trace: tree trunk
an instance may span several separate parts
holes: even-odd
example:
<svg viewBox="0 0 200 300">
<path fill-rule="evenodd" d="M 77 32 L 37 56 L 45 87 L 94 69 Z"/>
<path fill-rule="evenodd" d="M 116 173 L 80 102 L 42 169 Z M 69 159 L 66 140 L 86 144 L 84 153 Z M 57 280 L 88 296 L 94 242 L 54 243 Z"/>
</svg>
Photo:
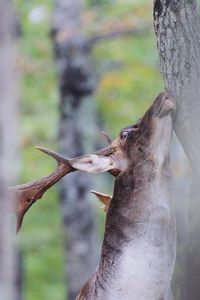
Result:
<svg viewBox="0 0 200 300">
<path fill-rule="evenodd" d="M 60 97 L 59 112 L 60 116 L 59 127 L 59 151 L 66 156 L 73 157 L 83 154 L 87 145 L 87 132 L 90 132 L 93 125 L 90 121 L 93 114 L 92 109 L 93 105 L 89 98 L 93 93 L 95 86 L 94 75 L 91 69 L 88 51 L 85 46 L 85 39 L 81 27 L 80 17 L 81 15 L 81 0 L 55 0 L 55 6 L 52 33 L 56 65 L 59 78 L 59 89 Z M 90 186 L 90 179 L 84 174 L 76 173 L 70 175 L 63 179 L 59 187 L 59 192 L 61 204 L 61 210 L 64 228 L 65 249 L 67 260 L 65 265 L 67 277 L 68 297 L 69 300 L 75 299 L 79 290 L 95 269 L 97 262 L 97 241 L 95 229 L 95 215 L 88 201 L 88 193 Z"/>
<path fill-rule="evenodd" d="M 200 44 L 199 33 L 200 25 L 196 1 L 192 0 L 156 0 L 154 3 L 154 22 L 160 59 L 160 63 L 166 89 L 176 100 L 177 104 L 177 115 L 175 125 L 175 130 L 178 137 L 191 164 L 193 175 L 193 181 L 191 197 L 188 204 L 188 215 L 189 231 L 186 227 L 182 230 L 189 233 L 185 237 L 185 262 L 182 271 L 184 274 L 184 280 L 182 283 L 182 291 L 180 299 L 200 300 L 200 217 L 199 219 L 200 205 L 199 193 L 200 185 L 200 112 L 200 86 L 199 82 L 200 72 Z"/>
<path fill-rule="evenodd" d="M 0 0 L 0 171 L 1 169 L 0 176 L 0 300 L 12 300 L 16 299 L 15 272 L 16 261 L 15 242 L 15 225 L 13 222 L 12 216 L 8 213 L 9 206 L 11 206 L 13 202 L 8 196 L 7 187 L 8 184 L 14 183 L 16 171 L 14 167 L 16 164 L 17 159 L 16 154 L 16 113 L 17 109 L 16 90 L 16 81 L 14 69 L 15 57 L 15 48 L 13 40 L 13 25 L 14 15 L 10 1 L 6 0 Z"/>
</svg>

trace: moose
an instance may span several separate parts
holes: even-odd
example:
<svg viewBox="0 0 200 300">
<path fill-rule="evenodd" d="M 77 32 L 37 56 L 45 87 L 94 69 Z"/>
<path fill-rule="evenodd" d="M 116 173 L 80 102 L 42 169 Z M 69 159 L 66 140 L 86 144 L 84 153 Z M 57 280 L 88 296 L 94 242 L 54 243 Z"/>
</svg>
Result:
<svg viewBox="0 0 200 300">
<path fill-rule="evenodd" d="M 121 130 L 117 138 L 106 147 L 94 153 L 71 159 L 67 159 L 54 152 L 42 147 L 37 148 L 55 159 L 58 165 L 55 171 L 43 178 L 29 183 L 9 188 L 11 193 L 15 195 L 15 211 L 17 219 L 17 231 L 19 231 L 25 214 L 34 202 L 41 198 L 45 191 L 53 185 L 62 177 L 71 172 L 79 170 L 91 173 L 97 173 L 108 172 L 115 177 L 114 189 L 112 197 L 93 191 L 105 205 L 106 219 L 104 236 L 99 266 L 96 271 L 82 288 L 76 300 L 168 300 L 172 299 L 170 285 L 175 261 L 176 247 L 176 232 L 171 193 L 170 147 L 173 129 L 173 120 L 175 116 L 176 108 L 174 100 L 166 93 L 161 93 L 144 115 L 136 124 L 128 126 Z"/>
</svg>

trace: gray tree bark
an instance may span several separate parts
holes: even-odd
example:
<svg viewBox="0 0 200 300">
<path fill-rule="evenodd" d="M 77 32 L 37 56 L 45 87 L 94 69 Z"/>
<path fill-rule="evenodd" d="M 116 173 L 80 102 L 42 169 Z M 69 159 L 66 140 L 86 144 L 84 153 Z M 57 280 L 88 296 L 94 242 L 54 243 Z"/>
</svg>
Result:
<svg viewBox="0 0 200 300">
<path fill-rule="evenodd" d="M 199 216 L 200 210 L 200 201 L 199 197 L 200 187 L 200 113 L 200 86 L 199 82 L 200 74 L 200 38 L 199 31 L 200 27 L 199 16 L 197 10 L 197 5 L 195 0 L 156 0 L 154 3 L 154 22 L 158 48 L 160 59 L 160 65 L 166 89 L 176 100 L 177 104 L 177 116 L 175 124 L 175 130 L 178 137 L 191 164 L 193 175 L 193 180 L 191 196 L 188 203 L 188 219 L 189 229 L 183 227 L 183 233 L 185 230 L 184 261 L 182 268 L 184 276 L 182 284 L 182 291 L 180 297 L 181 300 L 200 300 L 200 220 Z"/>
<path fill-rule="evenodd" d="M 9 207 L 12 206 L 13 201 L 9 198 L 7 188 L 8 184 L 14 183 L 16 172 L 16 152 L 16 126 L 17 107 L 16 90 L 16 75 L 14 70 L 15 58 L 15 48 L 13 40 L 13 24 L 14 16 L 11 4 L 11 2 L 7 0 L 0 0 L 0 170 L 1 168 L 0 177 L 0 300 L 12 300 L 16 299 L 15 270 L 16 262 L 15 239 L 15 225 L 13 222 L 12 216 L 8 213 Z"/>
<path fill-rule="evenodd" d="M 94 75 L 92 71 L 89 56 L 88 49 L 86 49 L 86 41 L 81 26 L 81 0 L 56 0 L 55 5 L 52 34 L 56 65 L 59 79 L 59 92 L 60 96 L 59 111 L 60 116 L 58 141 L 59 145 L 59 152 L 70 157 L 78 156 L 83 154 L 88 143 L 87 136 L 94 124 L 91 121 L 93 113 L 92 109 L 93 105 L 90 98 L 94 90 L 95 86 Z M 87 280 L 94 271 L 97 264 L 97 242 L 95 226 L 95 214 L 88 200 L 88 192 L 90 188 L 90 182 L 89 177 L 84 174 L 79 174 L 75 173 L 70 175 L 63 179 L 59 187 L 60 203 L 64 229 L 65 251 L 65 256 L 68 260 L 65 264 L 65 269 L 67 277 L 68 297 L 69 300 L 75 299 L 81 287 Z"/>
</svg>

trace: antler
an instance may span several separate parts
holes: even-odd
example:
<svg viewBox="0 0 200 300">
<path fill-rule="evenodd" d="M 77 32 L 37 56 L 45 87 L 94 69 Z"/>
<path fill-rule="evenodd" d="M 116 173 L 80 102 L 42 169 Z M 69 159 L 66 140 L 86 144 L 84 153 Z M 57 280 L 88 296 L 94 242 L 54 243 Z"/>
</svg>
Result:
<svg viewBox="0 0 200 300">
<path fill-rule="evenodd" d="M 67 159 L 60 155 L 54 152 L 42 147 L 34 147 L 52 157 L 57 161 L 58 165 L 56 169 L 50 174 L 40 179 L 33 181 L 29 183 L 11 187 L 9 189 L 12 199 L 15 198 L 15 204 L 13 207 L 13 213 L 15 213 L 17 218 L 17 227 L 16 231 L 19 232 L 22 224 L 23 220 L 25 214 L 28 210 L 36 201 L 42 197 L 45 192 L 65 175 L 74 171 L 78 169 L 84 171 L 94 173 L 98 173 L 108 171 L 114 176 L 118 173 L 114 167 L 116 165 L 111 163 L 109 156 L 116 152 L 117 146 L 113 143 L 108 146 L 90 155 L 86 155 L 78 157 L 71 159 Z"/>
<path fill-rule="evenodd" d="M 33 181 L 29 183 L 16 186 L 9 188 L 11 194 L 15 199 L 14 213 L 16 214 L 17 220 L 17 227 L 16 231 L 19 232 L 23 221 L 24 215 L 33 204 L 34 203 L 43 196 L 44 193 L 60 179 L 67 174 L 76 170 L 70 165 L 69 160 L 54 152 L 42 147 L 34 147 L 37 149 L 47 154 L 52 157 L 57 161 L 58 165 L 56 169 L 50 174 L 40 179 Z"/>
<path fill-rule="evenodd" d="M 109 145 L 113 142 L 112 141 L 110 137 L 105 131 L 102 131 L 100 132 L 102 136 L 103 135 L 106 139 Z"/>
<path fill-rule="evenodd" d="M 96 196 L 99 201 L 104 205 L 100 207 L 102 208 L 101 209 L 106 213 L 107 213 L 111 198 L 112 198 L 112 196 L 102 193 L 98 192 L 94 190 L 90 190 L 90 192 Z"/>
</svg>

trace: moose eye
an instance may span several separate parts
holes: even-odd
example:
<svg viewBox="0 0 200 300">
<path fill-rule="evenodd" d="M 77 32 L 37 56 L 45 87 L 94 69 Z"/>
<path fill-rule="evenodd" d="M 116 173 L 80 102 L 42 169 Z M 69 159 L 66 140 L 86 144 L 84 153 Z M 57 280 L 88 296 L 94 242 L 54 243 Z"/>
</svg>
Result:
<svg viewBox="0 0 200 300">
<path fill-rule="evenodd" d="M 126 131 L 122 133 L 121 136 L 121 140 L 124 141 L 125 141 L 128 136 L 128 131 Z"/>
<path fill-rule="evenodd" d="M 137 123 L 133 128 L 134 133 L 135 132 L 139 131 L 139 125 Z"/>
</svg>

